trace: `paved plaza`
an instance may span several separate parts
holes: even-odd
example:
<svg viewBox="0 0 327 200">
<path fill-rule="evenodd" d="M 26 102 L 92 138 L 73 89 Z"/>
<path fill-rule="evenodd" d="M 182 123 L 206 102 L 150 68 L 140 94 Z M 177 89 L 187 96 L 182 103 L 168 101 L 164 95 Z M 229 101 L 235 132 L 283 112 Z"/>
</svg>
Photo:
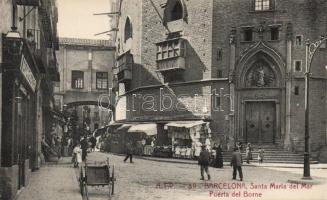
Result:
<svg viewBox="0 0 327 200">
<path fill-rule="evenodd" d="M 282 167 L 277 167 L 273 165 L 266 164 L 265 166 L 243 166 L 244 177 L 244 181 L 232 180 L 232 169 L 225 165 L 223 169 L 210 168 L 210 172 L 212 177 L 212 181 L 200 181 L 200 171 L 198 166 L 193 164 L 158 162 L 157 161 L 134 158 L 134 163 L 123 162 L 123 157 L 121 156 L 97 152 L 89 153 L 88 162 L 105 161 L 108 156 L 112 165 L 114 165 L 116 179 L 114 200 L 124 200 L 128 199 L 137 200 L 145 199 L 154 200 L 160 199 L 169 200 L 183 200 L 190 199 L 195 200 L 218 199 L 292 199 L 296 200 L 301 199 L 319 200 L 326 199 L 327 195 L 326 189 L 327 169 L 319 169 L 316 165 L 311 168 L 311 174 L 315 182 L 313 185 L 309 184 L 305 185 L 288 183 L 288 180 L 298 180 L 302 175 L 302 168 Z M 61 200 L 65 199 L 69 200 L 82 199 L 79 193 L 77 178 L 78 176 L 78 169 L 71 166 L 67 157 L 65 160 L 58 164 L 47 165 L 36 172 L 32 173 L 31 182 L 22 192 L 19 196 L 18 200 Z M 108 187 L 89 187 L 89 194 L 90 200 L 98 200 L 107 199 Z"/>
</svg>

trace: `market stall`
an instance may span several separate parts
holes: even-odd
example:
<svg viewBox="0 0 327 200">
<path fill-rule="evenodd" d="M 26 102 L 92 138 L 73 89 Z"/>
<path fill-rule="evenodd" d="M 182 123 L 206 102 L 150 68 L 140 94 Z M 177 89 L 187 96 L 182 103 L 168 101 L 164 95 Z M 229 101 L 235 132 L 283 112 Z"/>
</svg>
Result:
<svg viewBox="0 0 327 200">
<path fill-rule="evenodd" d="M 211 141 L 211 136 L 210 132 L 209 123 L 202 121 L 176 121 L 172 122 L 166 124 L 164 128 L 168 130 L 168 137 L 171 138 L 172 144 L 172 149 L 173 157 L 182 158 L 193 158 L 199 156 L 200 151 L 203 144 L 205 144 L 209 150 L 211 148 L 210 139 Z"/>
<path fill-rule="evenodd" d="M 151 146 L 151 142 L 147 146 L 145 140 L 152 140 L 152 138 L 156 137 L 157 133 L 157 125 L 154 123 L 148 123 L 134 124 L 131 123 L 127 124 L 121 124 L 118 126 L 109 126 L 107 133 L 107 137 L 106 139 L 108 147 L 106 151 L 117 153 L 125 153 L 125 146 L 127 142 L 131 142 L 133 147 L 134 154 L 143 155 L 141 154 L 147 153 L 147 155 L 152 155 L 153 147 L 149 148 L 147 147 Z"/>
<path fill-rule="evenodd" d="M 149 123 L 145 124 L 141 124 L 135 124 L 129 128 L 127 136 L 127 138 L 134 142 L 135 146 L 135 154 L 144 155 L 151 155 L 153 154 L 154 146 L 154 141 L 157 135 L 157 124 L 153 123 Z"/>
</svg>

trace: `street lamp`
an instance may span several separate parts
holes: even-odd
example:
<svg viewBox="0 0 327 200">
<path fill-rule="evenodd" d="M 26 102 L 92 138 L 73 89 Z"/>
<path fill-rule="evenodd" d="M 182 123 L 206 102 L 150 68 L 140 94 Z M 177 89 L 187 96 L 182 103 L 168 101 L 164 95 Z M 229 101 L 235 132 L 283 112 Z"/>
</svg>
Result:
<svg viewBox="0 0 327 200">
<path fill-rule="evenodd" d="M 309 91 L 309 81 L 311 73 L 310 71 L 313 58 L 317 50 L 321 45 L 323 42 L 327 40 L 327 36 L 320 36 L 322 37 L 318 40 L 314 42 L 310 43 L 309 39 L 306 42 L 306 58 L 305 79 L 305 140 L 304 161 L 304 165 L 303 178 L 301 179 L 311 179 L 310 172 L 310 162 L 309 141 Z M 327 69 L 327 65 L 325 68 Z"/>
</svg>

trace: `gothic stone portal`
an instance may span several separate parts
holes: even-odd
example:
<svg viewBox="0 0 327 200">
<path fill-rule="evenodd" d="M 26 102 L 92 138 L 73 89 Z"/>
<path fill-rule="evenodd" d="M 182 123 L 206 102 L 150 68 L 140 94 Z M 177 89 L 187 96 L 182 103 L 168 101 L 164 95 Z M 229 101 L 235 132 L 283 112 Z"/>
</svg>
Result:
<svg viewBox="0 0 327 200">
<path fill-rule="evenodd" d="M 246 102 L 245 113 L 246 131 L 245 136 L 246 142 L 257 144 L 263 144 L 261 143 L 270 144 L 275 143 L 274 138 L 275 134 L 276 115 L 275 102 L 266 101 L 261 101 L 257 102 Z"/>
</svg>

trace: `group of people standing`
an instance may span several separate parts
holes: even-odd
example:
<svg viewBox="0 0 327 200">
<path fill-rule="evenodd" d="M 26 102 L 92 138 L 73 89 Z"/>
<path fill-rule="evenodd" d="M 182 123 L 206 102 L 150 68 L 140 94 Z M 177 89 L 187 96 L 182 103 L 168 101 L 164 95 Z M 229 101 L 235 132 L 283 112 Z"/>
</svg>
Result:
<svg viewBox="0 0 327 200">
<path fill-rule="evenodd" d="M 222 149 L 220 144 L 218 145 L 215 143 L 212 149 L 213 151 L 214 149 L 215 154 L 212 153 L 214 152 L 209 152 L 209 151 L 206 145 L 202 145 L 201 147 L 201 151 L 198 158 L 198 163 L 200 166 L 201 180 L 204 180 L 204 171 L 207 175 L 209 181 L 211 179 L 209 171 L 209 167 L 210 163 L 213 167 L 219 168 L 223 168 L 223 162 Z"/>
<path fill-rule="evenodd" d="M 239 142 L 234 148 L 233 150 L 232 157 L 230 163 L 230 165 L 233 169 L 232 179 L 236 181 L 237 171 L 241 182 L 242 180 L 243 182 L 242 162 L 243 164 L 242 156 L 241 151 L 242 153 L 242 143 Z M 202 145 L 202 149 L 199 156 L 198 160 L 198 164 L 200 165 L 201 180 L 204 180 L 204 172 L 206 172 L 209 181 L 211 179 L 209 171 L 210 159 L 211 154 L 210 153 L 206 147 L 206 145 Z M 222 150 L 221 145 L 217 145 L 215 144 L 213 148 L 214 151 L 215 149 L 216 155 L 212 165 L 215 167 L 221 168 L 223 167 L 223 163 Z M 248 143 L 246 147 L 246 162 L 249 164 L 252 159 L 252 151 L 253 151 L 252 147 L 250 143 Z M 264 157 L 264 151 L 260 146 L 258 149 L 258 161 L 260 165 L 263 161 Z"/>
<path fill-rule="evenodd" d="M 93 136 L 89 138 L 86 136 L 84 136 L 81 140 L 76 143 L 75 146 L 73 150 L 73 156 L 72 160 L 74 164 L 74 167 L 78 167 L 80 163 L 85 162 L 89 148 L 91 150 L 89 151 L 94 151 L 94 149 L 96 145 L 96 138 L 93 137 Z"/>
</svg>

